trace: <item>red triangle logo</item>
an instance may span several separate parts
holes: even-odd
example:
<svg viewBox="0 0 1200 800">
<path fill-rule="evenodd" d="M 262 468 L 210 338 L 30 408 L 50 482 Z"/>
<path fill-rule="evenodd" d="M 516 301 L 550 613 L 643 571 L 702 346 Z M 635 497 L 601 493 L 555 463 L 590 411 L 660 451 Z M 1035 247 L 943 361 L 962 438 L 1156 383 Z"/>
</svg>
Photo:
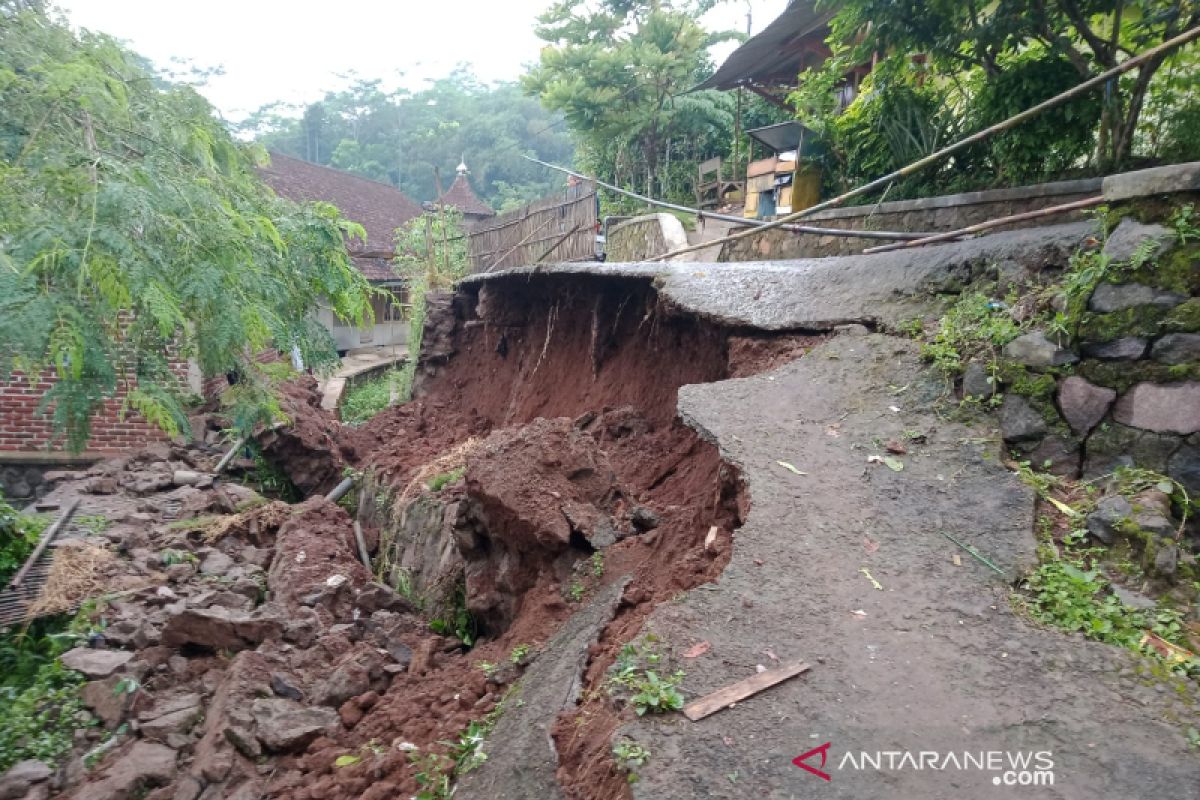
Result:
<svg viewBox="0 0 1200 800">
<path fill-rule="evenodd" d="M 831 781 L 831 776 L 827 773 L 806 763 L 806 760 L 818 754 L 820 755 L 820 768 L 826 765 L 828 751 L 831 746 L 831 742 L 827 742 L 819 746 L 798 756 L 792 760 L 793 764 L 826 781 Z"/>
</svg>

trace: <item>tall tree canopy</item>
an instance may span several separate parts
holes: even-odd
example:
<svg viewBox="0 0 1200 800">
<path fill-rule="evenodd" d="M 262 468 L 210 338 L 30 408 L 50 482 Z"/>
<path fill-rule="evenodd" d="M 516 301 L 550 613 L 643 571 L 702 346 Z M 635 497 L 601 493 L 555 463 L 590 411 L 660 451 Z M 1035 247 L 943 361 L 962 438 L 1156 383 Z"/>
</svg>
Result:
<svg viewBox="0 0 1200 800">
<path fill-rule="evenodd" d="M 347 257 L 343 237 L 362 233 L 329 205 L 297 206 L 276 198 L 257 178 L 254 168 L 263 151 L 235 143 L 195 90 L 162 83 L 139 59 L 106 36 L 71 30 L 28 4 L 0 1 L 0 302 L 0 379 L 53 369 L 59 378 L 42 402 L 76 449 L 87 441 L 90 415 L 124 383 L 129 405 L 171 433 L 186 429 L 180 400 L 186 391 L 169 369 L 168 356 L 195 357 L 207 375 L 239 370 L 246 378 L 239 386 L 243 423 L 251 424 L 272 408 L 271 395 L 251 356 L 268 347 L 300 347 L 310 364 L 335 358 L 331 339 L 312 314 L 324 298 L 342 318 L 359 320 L 369 313 L 369 287 Z"/>
<path fill-rule="evenodd" d="M 850 48 L 857 60 L 869 58 L 871 52 L 930 55 L 941 73 L 980 70 L 988 83 L 995 84 L 1009 74 L 1021 71 L 1018 83 L 1041 80 L 1048 89 L 1062 85 L 1031 66 L 1024 55 L 1036 52 L 1051 72 L 1060 63 L 1067 66 L 1069 86 L 1114 68 L 1119 62 L 1200 24 L 1200 3 L 1195 0 L 977 0 L 822 0 L 822 5 L 838 10 L 833 22 L 834 41 Z M 1139 132 L 1139 124 L 1158 71 L 1181 54 L 1166 54 L 1150 60 L 1107 86 L 1103 93 L 1096 154 L 1098 163 L 1106 169 L 1118 168 L 1130 160 Z"/>
<path fill-rule="evenodd" d="M 611 181 L 635 187 L 649 194 L 676 195 L 679 190 L 671 179 L 672 162 L 683 165 L 690 175 L 699 159 L 729 152 L 734 130 L 735 98 L 731 93 L 686 91 L 712 73 L 708 47 L 738 34 L 707 32 L 698 18 L 715 3 L 684 0 L 561 0 L 539 17 L 538 35 L 549 44 L 541 52 L 540 62 L 522 80 L 527 91 L 538 96 L 548 108 L 564 113 L 581 146 L 584 165 Z M 685 184 L 684 196 L 690 196 L 690 182 Z"/>
<path fill-rule="evenodd" d="M 419 201 L 436 199 L 434 168 L 438 168 L 447 187 L 461 158 L 466 158 L 477 193 L 497 208 L 518 205 L 558 189 L 563 181 L 519 157 L 526 153 L 553 162 L 572 162 L 575 150 L 561 117 L 547 111 L 514 83 L 482 84 L 463 67 L 419 91 L 385 91 L 380 80 L 356 80 L 345 90 L 328 93 L 322 100 L 306 107 L 300 116 L 275 105 L 262 108 L 240 126 L 270 149 L 396 185 Z"/>
</svg>

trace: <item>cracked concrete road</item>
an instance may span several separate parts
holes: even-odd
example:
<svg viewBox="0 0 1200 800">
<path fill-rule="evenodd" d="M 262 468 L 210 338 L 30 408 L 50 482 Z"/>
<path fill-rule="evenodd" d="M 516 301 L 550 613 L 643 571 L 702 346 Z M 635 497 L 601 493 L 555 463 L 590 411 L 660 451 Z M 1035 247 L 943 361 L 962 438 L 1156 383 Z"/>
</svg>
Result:
<svg viewBox="0 0 1200 800">
<path fill-rule="evenodd" d="M 999 264 L 1017 264 L 1034 272 L 1047 264 L 1065 265 L 1083 240 L 1095 230 L 1091 222 L 1080 222 L 999 233 L 971 240 L 909 250 L 875 254 L 773 262 L 704 263 L 668 262 L 646 263 L 576 263 L 517 268 L 469 276 L 462 282 L 466 285 L 516 279 L 526 280 L 533 275 L 590 275 L 653 279 L 661 295 L 684 310 L 729 326 L 746 326 L 761 330 L 823 330 L 847 322 L 873 322 L 893 327 L 917 314 L 930 312 L 930 296 L 944 291 L 956 291 L 978 273 Z"/>
<path fill-rule="evenodd" d="M 733 560 L 718 580 L 654 611 L 647 625 L 676 656 L 700 640 L 712 642 L 709 653 L 680 663 L 687 671 L 684 688 L 691 700 L 777 663 L 804 658 L 813 670 L 695 724 L 678 715 L 637 720 L 621 730 L 653 752 L 633 788 L 634 798 L 890 798 L 908 800 L 1015 798 L 1200 798 L 1200 757 L 1188 745 L 1183 731 L 1198 720 L 1194 686 L 1141 676 L 1130 653 L 1036 627 L 1010 608 L 1009 584 L 938 534 L 956 534 L 1012 574 L 1033 563 L 1032 494 L 998 463 L 999 443 L 986 431 L 944 421 L 932 409 L 939 382 L 920 364 L 914 343 L 899 338 L 839 336 L 774 373 L 681 389 L 679 413 L 744 470 L 753 501 L 747 522 L 736 534 Z M 1019 788 L 993 784 L 1001 771 L 849 768 L 843 759 L 863 751 L 1051 752 L 1054 786 Z M 867 461 L 889 440 L 906 436 L 926 436 L 925 443 L 911 443 L 901 472 Z M 792 758 L 828 742 L 827 782 L 793 765 Z M 779 466 L 785 460 L 808 474 L 800 477 Z M 884 588 L 874 589 L 863 568 Z"/>
</svg>

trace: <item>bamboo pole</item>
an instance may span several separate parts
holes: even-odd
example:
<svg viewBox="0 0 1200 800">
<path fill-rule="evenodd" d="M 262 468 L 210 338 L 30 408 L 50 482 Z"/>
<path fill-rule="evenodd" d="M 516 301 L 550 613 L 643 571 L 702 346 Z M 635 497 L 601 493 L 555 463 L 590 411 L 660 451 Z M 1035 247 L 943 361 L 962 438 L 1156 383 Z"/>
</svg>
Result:
<svg viewBox="0 0 1200 800">
<path fill-rule="evenodd" d="M 535 260 L 534 264 L 540 263 L 548 256 L 565 242 L 571 236 L 584 227 L 581 222 L 572 229 L 563 235 L 552 245 L 546 250 Z"/>
<path fill-rule="evenodd" d="M 831 199 L 765 224 L 760 227 L 737 233 L 715 240 L 674 250 L 649 259 L 655 261 L 664 260 L 715 245 L 750 237 L 770 229 L 783 227 L 789 223 L 827 209 L 842 205 L 845 201 L 880 188 L 900 178 L 909 176 L 939 161 L 946 156 L 983 141 L 998 133 L 1005 131 L 1043 112 L 1089 92 L 1139 65 L 1200 38 L 1200 27 L 1196 27 L 1138 55 L 1109 70 L 1005 120 L 975 133 L 893 172 Z"/>
<path fill-rule="evenodd" d="M 556 165 L 528 156 L 522 156 L 528 160 L 549 168 L 590 181 L 609 190 L 641 201 L 651 205 L 693 214 L 702 217 L 752 226 L 767 227 L 782 227 L 791 232 L 872 239 L 901 240 L 916 239 L 931 235 L 933 233 L 908 233 L 902 232 L 853 230 L 796 225 L 777 226 L 772 223 L 706 211 L 652 198 L 581 174 L 567 168 Z M 705 247 L 724 241 L 719 239 L 704 243 Z"/>
<path fill-rule="evenodd" d="M 553 222 L 553 217 L 549 218 L 539 226 L 510 248 L 501 256 L 492 260 L 491 264 L 487 268 L 484 272 L 491 272 L 510 255 L 520 247 L 525 244 Z"/>
<path fill-rule="evenodd" d="M 9 588 L 14 589 L 19 588 L 30 570 L 73 514 L 80 502 L 80 498 L 75 498 L 70 502 L 65 510 L 52 524 L 46 531 L 34 550 L 21 568 L 9 583 Z"/>
<path fill-rule="evenodd" d="M 963 228 L 911 241 L 895 243 L 864 249 L 863 254 L 871 254 L 916 247 L 957 238 L 1014 223 L 1056 215 L 1072 211 L 1101 205 L 1105 199 L 1102 195 L 1042 209 L 997 218 Z"/>
</svg>

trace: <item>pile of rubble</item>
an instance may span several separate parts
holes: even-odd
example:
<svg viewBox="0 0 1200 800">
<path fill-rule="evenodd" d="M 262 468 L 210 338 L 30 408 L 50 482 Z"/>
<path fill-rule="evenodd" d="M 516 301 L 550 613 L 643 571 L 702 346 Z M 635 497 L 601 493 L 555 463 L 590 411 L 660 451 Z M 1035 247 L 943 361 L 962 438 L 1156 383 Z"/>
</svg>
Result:
<svg viewBox="0 0 1200 800">
<path fill-rule="evenodd" d="M 213 482 L 210 452 L 163 447 L 98 465 L 82 473 L 53 475 L 58 486 L 42 503 L 51 506 L 83 494 L 83 510 L 111 521 L 99 536 L 118 552 L 116 575 L 141 587 L 122 591 L 93 612 L 94 630 L 86 644 L 62 655 L 62 664 L 86 676 L 82 699 L 100 725 L 79 730 L 74 756 L 56 773 L 28 761 L 9 772 L 0 786 L 2 797 L 47 797 L 51 791 L 89 800 L 138 796 L 181 799 L 262 796 L 280 758 L 301 751 L 325 733 L 342 729 L 372 706 L 397 674 L 424 671 L 448 643 L 432 635 L 407 601 L 373 580 L 347 541 L 352 524 L 345 510 L 319 497 L 295 506 L 265 499 L 237 483 Z"/>
</svg>

